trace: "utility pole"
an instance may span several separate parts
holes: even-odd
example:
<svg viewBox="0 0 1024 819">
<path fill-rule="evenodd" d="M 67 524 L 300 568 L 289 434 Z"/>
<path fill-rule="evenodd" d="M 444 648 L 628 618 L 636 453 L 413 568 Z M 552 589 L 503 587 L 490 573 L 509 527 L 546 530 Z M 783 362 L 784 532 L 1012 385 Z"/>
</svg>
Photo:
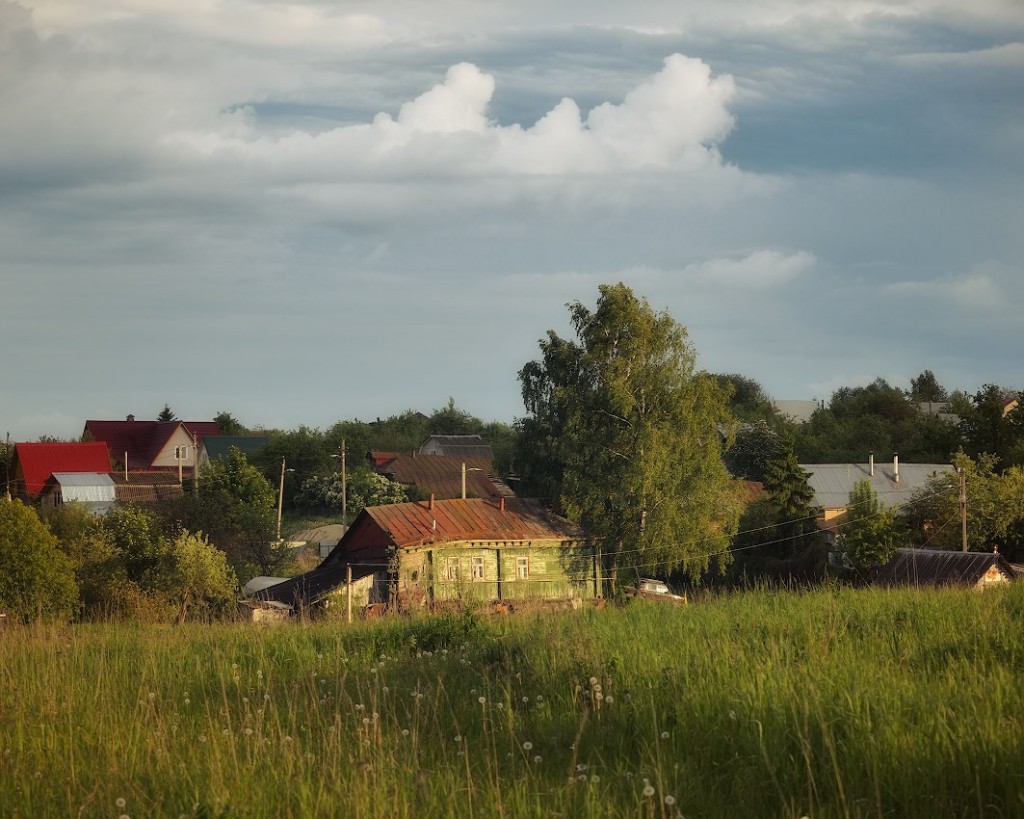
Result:
<svg viewBox="0 0 1024 819">
<path fill-rule="evenodd" d="M 196 495 L 198 495 L 199 481 L 198 446 L 198 438 L 197 433 L 193 432 L 192 434 L 193 444 L 193 454 L 194 458 L 193 465 L 193 488 Z"/>
<path fill-rule="evenodd" d="M 967 511 L 966 471 L 963 467 L 958 468 L 959 482 L 959 504 L 961 520 L 962 548 L 962 552 L 968 552 Z"/>
<path fill-rule="evenodd" d="M 283 495 L 285 472 L 285 458 L 282 456 L 282 461 L 279 488 L 279 495 L 277 515 L 276 539 L 279 544 L 281 540 L 282 510 L 283 508 Z"/>
<path fill-rule="evenodd" d="M 5 439 L 4 459 L 5 461 L 5 494 L 7 501 L 11 500 L 10 483 L 10 462 L 11 458 L 10 439 L 10 435 L 8 430 Z"/>
</svg>

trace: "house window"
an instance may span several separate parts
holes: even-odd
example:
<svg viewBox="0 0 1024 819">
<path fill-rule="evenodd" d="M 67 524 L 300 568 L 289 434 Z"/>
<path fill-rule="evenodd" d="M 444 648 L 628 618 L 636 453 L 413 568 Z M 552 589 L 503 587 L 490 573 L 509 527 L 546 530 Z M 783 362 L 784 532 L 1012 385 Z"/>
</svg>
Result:
<svg viewBox="0 0 1024 819">
<path fill-rule="evenodd" d="M 455 581 L 459 580 L 459 557 L 448 557 L 446 565 L 446 579 L 450 581 Z"/>
<path fill-rule="evenodd" d="M 472 558 L 472 579 L 475 581 L 484 580 L 484 558 L 481 556 Z"/>
<path fill-rule="evenodd" d="M 529 579 L 529 557 L 516 557 L 516 575 L 517 579 Z"/>
</svg>

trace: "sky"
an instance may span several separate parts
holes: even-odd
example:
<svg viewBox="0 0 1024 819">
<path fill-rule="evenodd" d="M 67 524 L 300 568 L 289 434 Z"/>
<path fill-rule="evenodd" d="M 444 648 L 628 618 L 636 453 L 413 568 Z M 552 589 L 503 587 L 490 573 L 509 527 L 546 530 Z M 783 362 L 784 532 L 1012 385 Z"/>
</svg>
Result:
<svg viewBox="0 0 1024 819">
<path fill-rule="evenodd" d="M 570 336 L 567 303 L 596 304 L 599 284 L 622 282 L 686 327 L 701 369 L 753 377 L 776 399 L 828 399 L 835 389 L 883 378 L 902 388 L 927 368 L 948 388 L 974 392 L 987 382 L 1024 388 L 1017 337 L 1024 306 L 1024 5 L 1017 0 L 647 0 L 637 4 L 595 0 L 492 2 L 485 0 L 278 0 L 0 0 L 0 327 L 4 328 L 0 431 L 19 441 L 80 435 L 86 419 L 155 418 L 166 403 L 181 418 L 200 420 L 226 410 L 246 425 L 286 429 L 441 408 L 449 402 L 485 420 L 511 421 L 524 414 L 517 375 L 549 329 Z"/>
</svg>

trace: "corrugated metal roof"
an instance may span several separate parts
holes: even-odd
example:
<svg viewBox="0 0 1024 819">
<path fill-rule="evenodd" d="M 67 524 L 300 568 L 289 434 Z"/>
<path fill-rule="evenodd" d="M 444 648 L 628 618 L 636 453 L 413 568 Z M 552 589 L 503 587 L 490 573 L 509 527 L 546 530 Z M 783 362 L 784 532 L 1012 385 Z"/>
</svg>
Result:
<svg viewBox="0 0 1024 819">
<path fill-rule="evenodd" d="M 511 497 L 515 493 L 492 474 L 493 469 L 491 459 L 475 457 L 462 458 L 439 455 L 395 453 L 390 459 L 373 467 L 375 471 L 406 487 L 414 486 L 427 493 L 433 493 L 437 499 L 461 498 L 462 478 L 462 469 L 465 464 L 467 496 L 484 498 Z"/>
<path fill-rule="evenodd" d="M 537 500 L 507 499 L 502 510 L 500 503 L 492 500 L 470 498 L 435 501 L 432 509 L 428 501 L 368 507 L 361 513 L 368 516 L 386 533 L 391 544 L 402 549 L 428 543 L 446 541 L 513 541 L 554 539 L 573 540 L 586 538 L 587 534 L 582 528 L 547 510 Z M 338 548 L 344 549 L 344 538 Z"/>
<path fill-rule="evenodd" d="M 868 480 L 875 491 L 881 506 L 886 509 L 905 503 L 932 478 L 940 474 L 954 472 L 949 464 L 925 464 L 899 463 L 899 481 L 895 481 L 892 462 L 876 462 L 872 477 L 869 464 L 801 464 L 800 468 L 810 473 L 808 482 L 815 494 L 813 504 L 826 509 L 840 509 L 848 506 L 850 493 L 859 481 Z"/>
<path fill-rule="evenodd" d="M 112 491 L 114 486 L 114 482 L 109 474 L 103 474 L 92 472 L 81 473 L 77 472 L 73 473 L 65 472 L 53 472 L 53 478 L 63 487 L 108 487 L 111 491 L 111 499 L 113 498 Z"/>
<path fill-rule="evenodd" d="M 901 548 L 887 564 L 881 568 L 875 582 L 883 586 L 922 585 L 976 585 L 991 568 L 995 567 L 1010 580 L 1016 579 L 1015 571 L 1000 554 L 940 550 Z"/>
<path fill-rule="evenodd" d="M 461 458 L 482 458 L 493 461 L 493 450 L 484 438 L 479 435 L 432 435 L 420 446 L 419 453 L 424 454 L 430 454 Z"/>
</svg>

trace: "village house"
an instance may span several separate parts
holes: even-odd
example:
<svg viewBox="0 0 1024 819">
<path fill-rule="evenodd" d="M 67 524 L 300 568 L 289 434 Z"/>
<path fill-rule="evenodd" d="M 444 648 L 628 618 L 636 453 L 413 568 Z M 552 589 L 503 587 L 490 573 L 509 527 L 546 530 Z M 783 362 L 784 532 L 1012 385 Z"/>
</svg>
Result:
<svg viewBox="0 0 1024 819">
<path fill-rule="evenodd" d="M 219 435 L 219 427 L 214 421 L 139 421 L 132 414 L 122 421 L 88 420 L 85 424 L 83 438 L 106 444 L 116 471 L 172 471 L 191 476 L 197 460 L 198 450 L 205 437 Z"/>
<path fill-rule="evenodd" d="M 490 445 L 481 435 L 430 435 L 419 448 L 419 453 L 423 455 L 444 456 L 460 459 L 482 459 L 493 462 L 494 454 Z"/>
<path fill-rule="evenodd" d="M 808 483 L 814 494 L 812 505 L 820 508 L 819 525 L 830 547 L 835 545 L 836 532 L 846 513 L 851 493 L 859 482 L 867 481 L 875 492 L 881 509 L 889 509 L 906 503 L 933 478 L 941 474 L 954 472 L 950 464 L 901 463 L 895 454 L 891 462 L 876 462 L 872 454 L 866 464 L 800 464 L 800 468 L 809 474 Z"/>
<path fill-rule="evenodd" d="M 37 502 L 45 486 L 55 473 L 72 474 L 76 473 L 105 474 L 110 472 L 111 465 L 107 447 L 101 443 L 62 442 L 58 443 L 15 443 L 13 457 L 9 466 L 8 489 L 11 496 L 30 503 Z"/>
<path fill-rule="evenodd" d="M 68 503 L 77 503 L 93 514 L 104 514 L 112 508 L 116 500 L 116 491 L 113 479 L 109 474 L 82 472 L 72 473 L 54 472 L 44 485 L 39 498 L 40 506 L 56 508 Z"/>
<path fill-rule="evenodd" d="M 385 604 L 408 610 L 448 603 L 512 603 L 528 600 L 579 600 L 601 596 L 602 581 L 597 540 L 577 526 L 545 509 L 533 500 L 468 498 L 404 503 L 364 508 L 338 545 L 317 569 L 257 593 L 258 599 L 277 600 L 302 609 L 317 604 L 344 584 L 350 568 L 360 604 Z"/>
</svg>

